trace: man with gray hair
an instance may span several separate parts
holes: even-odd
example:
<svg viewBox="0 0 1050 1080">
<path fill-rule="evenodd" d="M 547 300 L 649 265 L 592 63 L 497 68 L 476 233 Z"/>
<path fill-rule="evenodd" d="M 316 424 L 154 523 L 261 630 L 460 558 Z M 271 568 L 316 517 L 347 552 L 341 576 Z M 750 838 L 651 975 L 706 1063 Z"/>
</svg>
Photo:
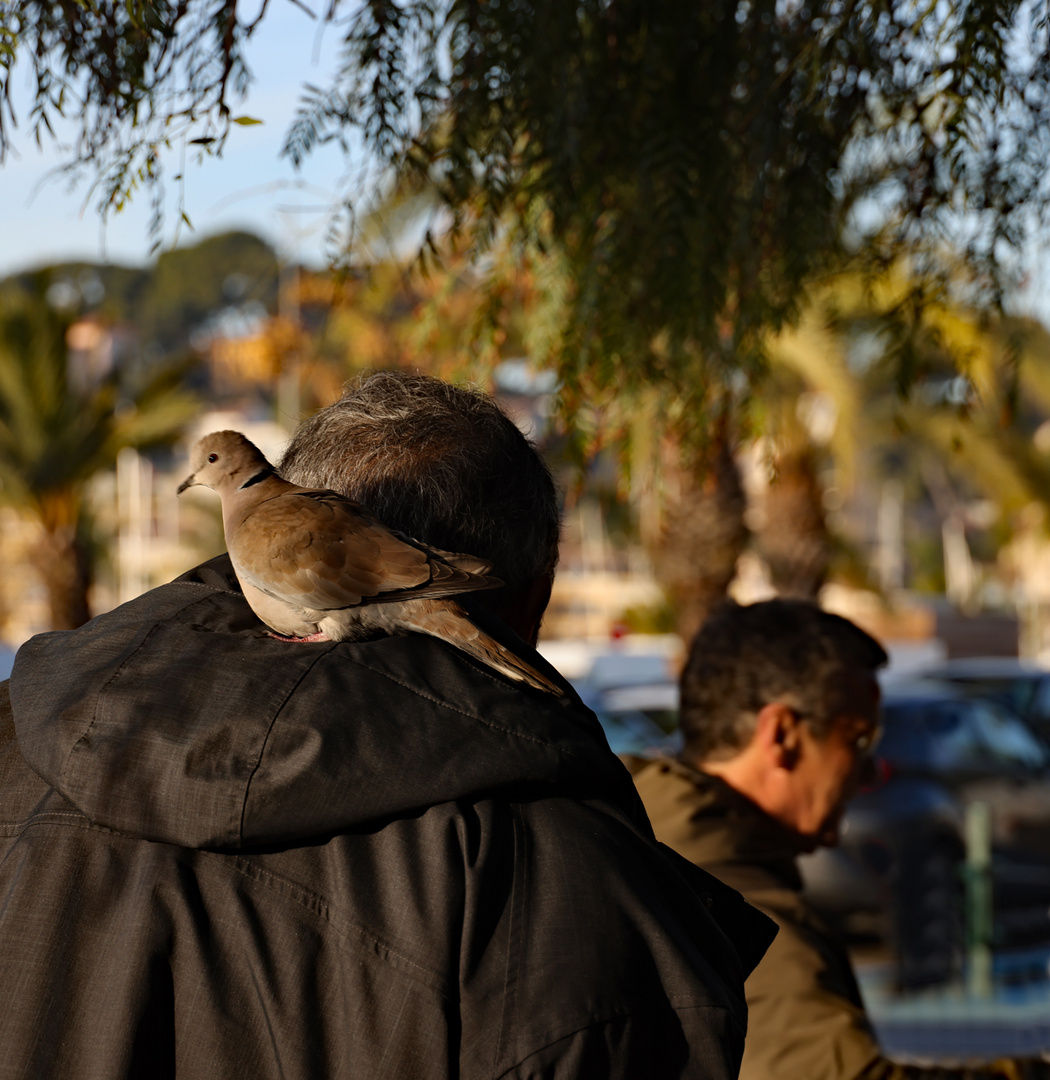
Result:
<svg viewBox="0 0 1050 1080">
<path fill-rule="evenodd" d="M 246 602 L 224 555 L 72 632 L 41 635 L 22 647 L 10 683 L 0 686 L 0 983 L 7 991 L 0 1017 L 0 1078 L 229 1080 L 692 1077 L 728 1080 L 737 1073 L 745 1025 L 742 981 L 771 938 L 771 925 L 732 891 L 656 844 L 627 775 L 609 750 L 595 718 L 533 648 L 557 561 L 558 515 L 553 483 L 540 457 L 489 397 L 422 376 L 387 373 L 363 381 L 298 429 L 280 467 L 292 481 L 334 489 L 366 504 L 385 524 L 430 545 L 490 560 L 505 587 L 462 600 L 485 630 L 564 688 L 561 696 L 517 684 L 436 638 L 410 634 L 347 642 L 288 643 L 269 636 Z"/>
<path fill-rule="evenodd" d="M 843 808 L 869 767 L 869 751 L 878 735 L 879 691 L 875 673 L 888 660 L 882 646 L 853 623 L 807 602 L 784 599 L 744 606 L 728 603 L 712 614 L 693 641 L 681 681 L 681 726 L 685 744 L 679 758 L 628 761 L 658 839 L 735 888 L 779 924 L 779 934 L 744 986 L 749 1008 L 749 1029 L 740 1080 L 960 1080 L 964 1077 L 1036 1078 L 1050 1075 L 1045 1062 L 1004 1061 L 985 1067 L 946 1069 L 899 1065 L 883 1057 L 862 1002 L 846 950 L 803 899 L 796 856 L 836 841 Z"/>
<path fill-rule="evenodd" d="M 487 394 L 469 392 L 430 377 L 383 371 L 355 384 L 341 399 L 301 423 L 281 459 L 280 474 L 294 483 L 344 492 L 368 508 L 387 525 L 445 551 L 480 555 L 492 562 L 505 586 L 500 590 L 471 593 L 458 601 L 471 611 L 492 610 L 534 646 L 557 566 L 560 527 L 559 508 L 554 486 L 543 460 Z"/>
</svg>

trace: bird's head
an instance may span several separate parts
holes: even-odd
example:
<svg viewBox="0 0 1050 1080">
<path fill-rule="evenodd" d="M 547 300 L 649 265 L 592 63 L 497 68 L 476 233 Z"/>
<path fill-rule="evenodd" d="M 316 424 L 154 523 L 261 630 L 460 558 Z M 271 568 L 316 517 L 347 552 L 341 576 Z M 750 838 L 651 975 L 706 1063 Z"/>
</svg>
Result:
<svg viewBox="0 0 1050 1080">
<path fill-rule="evenodd" d="M 239 432 L 221 431 L 205 436 L 194 447 L 191 453 L 191 473 L 177 490 L 178 495 L 193 485 L 204 485 L 222 494 L 243 486 L 249 481 L 272 473 L 273 469 L 258 448 Z"/>
</svg>

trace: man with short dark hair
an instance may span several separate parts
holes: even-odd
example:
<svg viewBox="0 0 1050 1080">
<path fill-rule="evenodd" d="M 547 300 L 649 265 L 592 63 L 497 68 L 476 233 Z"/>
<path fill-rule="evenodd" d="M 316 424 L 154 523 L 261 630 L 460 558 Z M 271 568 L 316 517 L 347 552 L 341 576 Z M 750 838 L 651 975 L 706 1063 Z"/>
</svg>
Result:
<svg viewBox="0 0 1050 1080">
<path fill-rule="evenodd" d="M 626 773 L 609 751 L 596 720 L 568 688 L 559 696 L 516 684 L 440 640 L 417 634 L 348 642 L 291 643 L 270 638 L 242 596 L 224 555 L 80 628 L 36 637 L 20 650 L 10 684 L 0 684 L 0 1032 L 0 1077 L 179 1080 L 675 1077 L 727 1079 L 736 1074 L 746 1021 L 741 982 L 771 938 L 771 925 L 731 891 L 657 845 Z M 556 560 L 558 523 L 553 485 L 540 457 L 487 396 L 420 376 L 387 373 L 364 381 L 299 429 L 281 467 L 291 479 L 361 499 L 388 525 L 429 544 L 490 560 L 507 585 L 470 604 L 471 617 L 534 667 L 561 681 L 533 648 Z"/>
<path fill-rule="evenodd" d="M 885 1060 L 867 1018 L 846 950 L 803 899 L 796 856 L 836 841 L 842 810 L 868 768 L 868 753 L 878 733 L 879 690 L 875 673 L 888 659 L 880 644 L 852 623 L 802 600 L 775 600 L 743 607 L 729 602 L 710 617 L 693 641 L 681 681 L 681 726 L 685 742 L 680 758 L 628 761 L 658 839 L 735 888 L 780 925 L 778 936 L 745 985 L 749 1009 L 749 1029 L 740 1080 L 904 1080 L 911 1077 L 1044 1077 L 1050 1074 L 1045 1063 L 1012 1061 L 975 1069 L 922 1069 Z"/>
</svg>

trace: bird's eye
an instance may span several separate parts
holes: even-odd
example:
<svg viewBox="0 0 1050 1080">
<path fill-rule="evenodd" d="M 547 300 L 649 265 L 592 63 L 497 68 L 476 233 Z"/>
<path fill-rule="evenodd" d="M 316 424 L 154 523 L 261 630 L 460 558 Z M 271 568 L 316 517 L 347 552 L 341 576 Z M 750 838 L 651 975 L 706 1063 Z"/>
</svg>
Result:
<svg viewBox="0 0 1050 1080">
<path fill-rule="evenodd" d="M 208 463 L 215 463 L 218 459 L 219 455 L 215 453 L 210 453 L 207 458 Z"/>
</svg>

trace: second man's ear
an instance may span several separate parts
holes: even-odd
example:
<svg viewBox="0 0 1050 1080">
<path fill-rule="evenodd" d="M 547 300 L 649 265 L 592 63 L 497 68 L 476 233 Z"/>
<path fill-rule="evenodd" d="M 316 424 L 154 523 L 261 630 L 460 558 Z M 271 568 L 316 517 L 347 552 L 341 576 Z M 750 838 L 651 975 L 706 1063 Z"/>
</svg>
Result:
<svg viewBox="0 0 1050 1080">
<path fill-rule="evenodd" d="M 798 759 L 800 747 L 800 720 L 796 711 L 783 702 L 773 702 L 760 709 L 755 733 L 760 735 L 770 751 L 776 758 L 776 762 L 781 768 L 793 769 Z"/>
</svg>

